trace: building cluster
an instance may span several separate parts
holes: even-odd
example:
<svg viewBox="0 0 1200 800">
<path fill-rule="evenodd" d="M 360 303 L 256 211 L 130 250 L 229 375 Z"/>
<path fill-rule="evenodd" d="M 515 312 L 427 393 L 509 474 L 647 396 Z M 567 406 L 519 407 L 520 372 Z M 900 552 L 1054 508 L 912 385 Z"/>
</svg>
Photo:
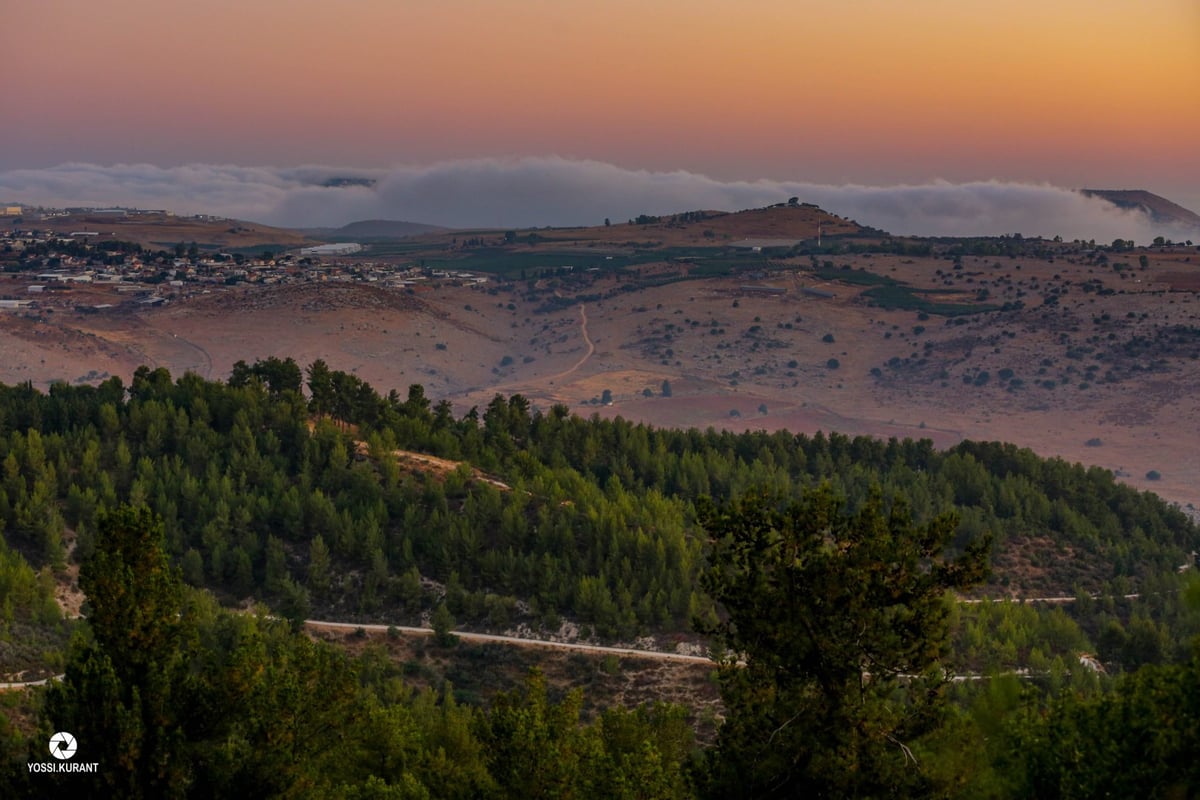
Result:
<svg viewBox="0 0 1200 800">
<path fill-rule="evenodd" d="M 0 284 L 0 309 L 73 305 L 80 310 L 101 310 L 118 305 L 153 305 L 212 291 L 216 287 L 244 284 L 287 285 L 332 282 L 359 282 L 410 290 L 439 283 L 482 286 L 489 278 L 466 272 L 427 269 L 421 266 L 359 260 L 332 260 L 352 253 L 345 244 L 330 249 L 308 248 L 292 252 L 248 257 L 240 253 L 230 253 L 171 250 L 148 251 L 87 235 L 83 232 L 65 234 L 42 230 L 12 230 L 0 233 L 0 266 L 6 277 Z M 68 301 L 82 287 L 113 292 L 115 302 L 98 302 L 81 305 Z"/>
</svg>

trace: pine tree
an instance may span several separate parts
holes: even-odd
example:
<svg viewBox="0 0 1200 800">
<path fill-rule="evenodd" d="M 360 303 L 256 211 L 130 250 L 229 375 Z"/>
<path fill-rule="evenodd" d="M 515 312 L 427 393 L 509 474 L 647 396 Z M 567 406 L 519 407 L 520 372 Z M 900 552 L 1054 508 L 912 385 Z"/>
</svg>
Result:
<svg viewBox="0 0 1200 800">
<path fill-rule="evenodd" d="M 701 584 L 724 609 L 724 621 L 706 628 L 729 654 L 721 669 L 721 690 L 728 712 L 704 777 L 710 794 L 722 797 L 892 797 L 928 793 L 931 788 L 909 745 L 937 724 L 944 678 L 938 667 L 947 645 L 948 590 L 964 588 L 984 578 L 989 537 L 979 538 L 958 558 L 945 557 L 958 525 L 954 516 L 942 516 L 923 526 L 915 526 L 899 499 L 886 511 L 878 490 L 852 515 L 827 485 L 783 508 L 757 496 L 720 508 L 702 503 L 699 516 L 711 539 L 710 565 Z"/>
</svg>

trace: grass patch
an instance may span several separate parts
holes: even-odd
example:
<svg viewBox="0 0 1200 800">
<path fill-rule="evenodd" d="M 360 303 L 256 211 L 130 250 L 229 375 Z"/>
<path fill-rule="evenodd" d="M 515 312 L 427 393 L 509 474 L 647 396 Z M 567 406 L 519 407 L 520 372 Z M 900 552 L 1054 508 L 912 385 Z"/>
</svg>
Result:
<svg viewBox="0 0 1200 800">
<path fill-rule="evenodd" d="M 873 305 L 888 310 L 913 310 L 948 317 L 962 316 L 999 310 L 999 306 L 979 303 L 950 303 L 933 301 L 924 296 L 930 292 L 926 290 L 920 290 L 899 284 L 894 284 L 875 286 L 863 292 L 863 296 L 869 298 Z"/>
<path fill-rule="evenodd" d="M 899 282 L 892 278 L 880 275 L 861 269 L 846 269 L 834 267 L 823 267 L 812 271 L 814 275 L 822 280 L 837 281 L 851 285 L 889 287 L 900 286 Z"/>
</svg>

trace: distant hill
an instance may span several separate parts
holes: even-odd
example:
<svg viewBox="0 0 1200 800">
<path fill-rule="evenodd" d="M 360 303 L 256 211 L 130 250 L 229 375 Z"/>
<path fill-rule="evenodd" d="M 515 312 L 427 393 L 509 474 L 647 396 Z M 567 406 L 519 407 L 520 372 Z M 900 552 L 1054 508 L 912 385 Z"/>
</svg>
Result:
<svg viewBox="0 0 1200 800">
<path fill-rule="evenodd" d="M 313 243 L 302 232 L 264 225 L 256 222 L 209 216 L 179 216 L 163 212 L 108 212 L 87 211 L 61 216 L 41 218 L 26 216 L 21 227 L 38 230 L 49 230 L 63 235 L 78 232 L 94 233 L 100 241 L 111 239 L 135 242 L 150 249 L 169 248 L 180 242 L 193 243 L 204 249 L 220 249 L 230 251 L 255 248 L 278 250 L 297 248 Z"/>
<path fill-rule="evenodd" d="M 1200 228 L 1200 215 L 1162 197 L 1145 190 L 1107 190 L 1081 189 L 1084 195 L 1103 199 L 1125 210 L 1139 210 L 1145 213 L 1156 223 L 1188 226 L 1194 228 Z"/>
<path fill-rule="evenodd" d="M 404 221 L 375 219 L 358 221 L 336 228 L 314 228 L 300 229 L 302 233 L 315 238 L 334 240 L 366 240 L 395 239 L 445 231 L 444 227 Z"/>
<path fill-rule="evenodd" d="M 428 243 L 452 247 L 463 241 L 470 246 L 500 246 L 522 250 L 534 244 L 543 249 L 547 246 L 576 247 L 585 245 L 594 254 L 597 247 L 613 247 L 613 252 L 634 247 L 643 250 L 674 247 L 702 247 L 709 248 L 761 246 L 770 247 L 790 246 L 802 240 L 843 235 L 864 235 L 874 233 L 853 221 L 827 212 L 812 204 L 795 202 L 733 212 L 710 210 L 699 210 L 663 215 L 643 215 L 627 220 L 612 220 L 603 225 L 567 227 L 464 229 L 446 230 L 440 235 L 429 236 Z"/>
</svg>

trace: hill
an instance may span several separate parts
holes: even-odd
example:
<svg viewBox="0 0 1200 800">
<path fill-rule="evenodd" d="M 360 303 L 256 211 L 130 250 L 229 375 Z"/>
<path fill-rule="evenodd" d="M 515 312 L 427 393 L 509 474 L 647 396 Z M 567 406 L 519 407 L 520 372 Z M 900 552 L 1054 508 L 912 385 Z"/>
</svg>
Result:
<svg viewBox="0 0 1200 800">
<path fill-rule="evenodd" d="M 27 301 L 0 313 L 0 506 L 0 672 L 67 676 L 17 727 L 0 708 L 0 795 L 46 796 L 27 754 L 45 754 L 45 731 L 74 731 L 85 759 L 115 776 L 123 763 L 107 744 L 127 745 L 96 712 L 122 702 L 152 711 L 146 731 L 170 725 L 174 764 L 206 794 L 300 795 L 299 787 L 331 781 L 328 796 L 380 797 L 384 772 L 399 796 L 521 796 L 518 753 L 551 752 L 554 763 L 580 763 L 577 796 L 605 797 L 590 776 L 664 779 L 640 796 L 685 797 L 691 735 L 679 709 L 605 710 L 581 727 L 584 699 L 553 684 L 586 684 L 588 704 L 671 697 L 693 705 L 692 726 L 717 730 L 717 755 L 739 728 L 735 680 L 768 687 L 758 654 L 718 669 L 723 705 L 717 713 L 703 666 L 682 677 L 617 656 L 537 658 L 547 673 L 507 696 L 534 653 L 454 641 L 455 627 L 582 641 L 614 640 L 678 652 L 703 647 L 690 626 L 721 619 L 702 575 L 716 552 L 704 496 L 721 503 L 761 492 L 781 500 L 825 484 L 858 512 L 879 488 L 923 524 L 945 514 L 956 551 L 992 539 L 992 579 L 945 608 L 953 683 L 930 688 L 962 700 L 941 729 L 909 740 L 931 776 L 953 777 L 958 796 L 1054 796 L 1053 764 L 1087 752 L 1086 774 L 1140 767 L 1152 729 L 1178 762 L 1145 764 L 1153 779 L 1192 772 L 1197 663 L 1188 644 L 1200 630 L 1194 562 L 1200 531 L 1177 509 L 1116 479 L 1149 485 L 1186 502 L 1196 483 L 1200 332 L 1194 247 L 1129 248 L 1006 237 L 950 240 L 893 239 L 800 204 L 737 213 L 695 212 L 592 228 L 432 233 L 387 263 L 227 267 L 160 289 L 165 308 L 123 300 L 119 285 L 38 278 L 42 266 L 9 252 L 0 295 Z M 865 686 L 894 680 L 896 708 L 920 701 L 909 666 L 888 677 L 854 616 L 828 616 L 869 658 L 837 655 L 855 707 Z M 834 609 L 860 585 L 877 597 L 899 561 L 869 552 L 870 579 L 790 583 Z M 53 604 L 53 585 L 74 582 L 91 597 L 90 636 L 63 657 L 69 629 Z M 387 624 L 375 642 L 363 630 L 335 638 L 353 659 L 287 628 L 316 615 L 348 625 Z M 97 609 L 106 596 L 131 597 L 141 620 L 170 635 L 147 637 Z M 106 527 L 105 512 L 127 501 L 147 504 L 163 525 Z M 754 599 L 784 639 L 795 640 L 812 618 Z M 822 521 L 809 555 L 793 562 L 852 560 Z M 102 566 L 136 553 L 149 574 L 178 576 L 205 593 Z M 886 631 L 912 638 L 910 595 L 892 595 Z M 275 613 L 219 613 L 214 597 L 231 606 L 267 602 Z M 1083 717 L 1092 698 L 1112 709 L 1110 722 Z M 770 722 L 767 744 L 791 724 L 792 709 Z M 411 643 L 396 625 L 442 628 Z M 888 762 L 915 769 L 888 739 Z"/>
<path fill-rule="evenodd" d="M 649 250 L 676 247 L 709 247 L 730 246 L 746 240 L 768 240 L 769 245 L 790 246 L 803 240 L 816 239 L 819 232 L 823 236 L 851 236 L 869 232 L 855 222 L 825 211 L 815 205 L 796 202 L 739 211 L 698 210 L 666 215 L 643 215 L 626 221 L 608 220 L 606 225 L 550 228 L 456 230 L 424 239 L 429 243 L 462 247 L 464 242 L 476 242 L 480 245 L 502 244 L 519 248 L 530 243 L 544 249 L 551 246 L 582 246 L 592 248 L 608 246 Z"/>
<path fill-rule="evenodd" d="M 1139 210 L 1146 214 L 1156 223 L 1186 226 L 1200 230 L 1200 215 L 1169 200 L 1145 190 L 1108 190 L 1082 189 L 1082 193 L 1087 196 L 1101 198 L 1123 209 L 1130 210 Z"/>
<path fill-rule="evenodd" d="M 291 249 L 315 243 L 301 232 L 240 220 L 204 216 L 187 217 L 164 213 L 131 211 L 127 213 L 85 212 L 39 218 L 26 215 L 20 227 L 24 229 L 47 230 L 64 235 L 79 232 L 94 233 L 93 241 L 112 240 L 134 242 L 148 249 L 170 248 L 181 242 L 188 244 L 194 242 L 203 250 L 232 250 L 256 248 Z"/>
<path fill-rule="evenodd" d="M 375 219 L 358 221 L 336 228 L 321 227 L 301 229 L 304 234 L 316 238 L 334 241 L 353 241 L 401 239 L 418 235 L 446 231 L 444 227 L 404 221 Z"/>
<path fill-rule="evenodd" d="M 227 383 L 142 366 L 128 387 L 119 379 L 39 393 L 27 384 L 0 387 L 0 453 L 3 457 L 0 656 L 20 658 L 25 677 L 67 667 L 20 727 L 0 708 L 0 783 L 6 796 L 44 796 L 25 763 L 51 729 L 76 731 L 89 761 L 122 770 L 109 708 L 151 709 L 150 723 L 171 732 L 172 759 L 200 787 L 283 797 L 276 759 L 260 765 L 257 754 L 294 740 L 286 756 L 313 773 L 283 773 L 300 786 L 333 776 L 345 784 L 328 796 L 370 797 L 350 791 L 356 781 L 379 789 L 383 769 L 418 797 L 490 796 L 488 782 L 508 777 L 544 742 L 575 742 L 581 797 L 632 796 L 596 791 L 592 774 L 612 783 L 626 770 L 663 777 L 653 797 L 686 798 L 692 735 L 720 725 L 707 759 L 725 756 L 749 707 L 733 682 L 809 681 L 828 660 L 846 677 L 824 695 L 863 708 L 866 685 L 881 687 L 888 703 L 948 711 L 945 723 L 905 734 L 934 776 L 983 787 L 1004 767 L 1035 788 L 971 796 L 1044 796 L 1041 760 L 1012 767 L 1013 754 L 1077 752 L 1103 734 L 1103 754 L 1144 728 L 1165 732 L 1171 766 L 1146 766 L 1147 775 L 1178 775 L 1190 767 L 1197 666 L 1186 643 L 1200 630 L 1200 616 L 1185 603 L 1196 583 L 1176 566 L 1200 545 L 1200 530 L 1153 495 L 1122 486 L 1110 474 L 996 443 L 966 442 L 941 452 L 925 441 L 663 429 L 571 414 L 560 405 L 540 412 L 517 394 L 457 417 L 417 385 L 382 395 L 351 373 L 269 359 L 235 366 Z M 736 661 L 715 665 L 722 699 L 718 719 L 706 670 L 665 671 L 622 656 L 549 658 L 457 642 L 455 626 L 678 645 L 692 624 L 717 625 L 709 577 L 724 574 L 720 542 L 759 541 L 744 563 L 782 559 L 787 570 L 823 563 L 827 582 L 758 580 L 754 587 L 813 599 L 833 625 L 817 668 L 802 660 L 810 619 L 749 595 L 743 608 L 782 632 Z M 891 541 L 930 541 L 932 531 L 956 553 L 993 540 L 995 577 L 982 591 L 994 598 L 948 604 L 939 588 L 924 590 L 933 624 L 913 626 L 914 592 L 892 592 L 892 574 L 920 587 L 943 565 L 889 560 Z M 758 497 L 829 497 L 825 512 L 794 517 L 807 542 L 799 557 L 787 546 L 748 523 L 745 536 L 727 535 L 707 502 Z M 49 597 L 51 574 L 63 581 L 71 557 L 84 558 L 77 581 L 92 603 L 85 636 L 67 654 L 13 649 L 29 627 L 63 630 Z M 915 641 L 934 659 L 948 634 L 954 652 L 940 661 L 955 681 L 880 669 L 876 640 L 834 597 L 853 597 L 860 587 L 891 638 Z M 387 638 L 371 642 L 365 630 L 335 638 L 354 659 L 297 632 L 309 612 L 330 613 L 346 628 L 378 619 Z M 560 691 L 551 681 L 581 684 L 604 705 L 668 696 L 693 707 L 605 708 L 584 725 L 584 694 Z M 1087 703 L 1128 703 L 1082 734 Z M 430 455 L 439 469 L 403 466 L 395 448 Z M 264 599 L 276 613 L 218 611 L 214 597 L 244 607 Z M 434 635 L 409 643 L 399 626 L 429 619 Z M 969 760 L 959 758 L 964 742 L 985 742 L 985 735 L 1002 739 Z M 835 491 L 864 523 L 846 533 Z M 513 675 L 532 662 L 547 667 L 519 688 Z M 1056 591 L 1056 596 L 1008 603 L 1009 593 Z M 461 791 L 424 792 L 419 779 L 442 788 L 477 781 Z M 448 740 L 479 763 L 444 756 Z M 391 764 L 413 764 L 420 776 L 398 776 Z M 1079 727 L 1055 727 L 1058 718 L 1079 714 Z M 123 502 L 146 503 L 147 510 L 110 511 Z M 840 580 L 846 562 L 864 579 Z M 77 532 L 75 556 L 66 548 L 66 531 Z M 782 729 L 773 713 L 762 740 Z M 888 763 L 906 764 L 888 740 Z M 1101 671 L 1129 676 L 1115 684 Z"/>
<path fill-rule="evenodd" d="M 263 267 L 234 276 L 234 265 L 213 265 L 176 287 L 159 287 L 172 302 L 160 309 L 136 301 L 138 287 L 102 283 L 53 285 L 34 295 L 40 264 L 0 276 L 0 296 L 34 305 L 0 313 L 0 382 L 94 382 L 114 374 L 127 378 L 142 362 L 219 379 L 240 359 L 290 356 L 305 364 L 319 357 L 380 387 L 423 383 L 461 412 L 486 405 L 495 392 L 519 392 L 543 409 L 560 402 L 578 413 L 625 417 L 658 425 L 927 437 L 947 448 L 964 439 L 1008 441 L 1114 471 L 1122 480 L 1185 505 L 1197 502 L 1194 420 L 1200 419 L 1200 313 L 1196 304 L 1200 251 L 1186 246 L 1122 249 L 1013 237 L 934 239 L 887 237 L 809 206 L 796 205 L 735 212 L 697 211 L 586 228 L 442 232 L 367 247 L 365 256 L 335 267 Z"/>
</svg>

